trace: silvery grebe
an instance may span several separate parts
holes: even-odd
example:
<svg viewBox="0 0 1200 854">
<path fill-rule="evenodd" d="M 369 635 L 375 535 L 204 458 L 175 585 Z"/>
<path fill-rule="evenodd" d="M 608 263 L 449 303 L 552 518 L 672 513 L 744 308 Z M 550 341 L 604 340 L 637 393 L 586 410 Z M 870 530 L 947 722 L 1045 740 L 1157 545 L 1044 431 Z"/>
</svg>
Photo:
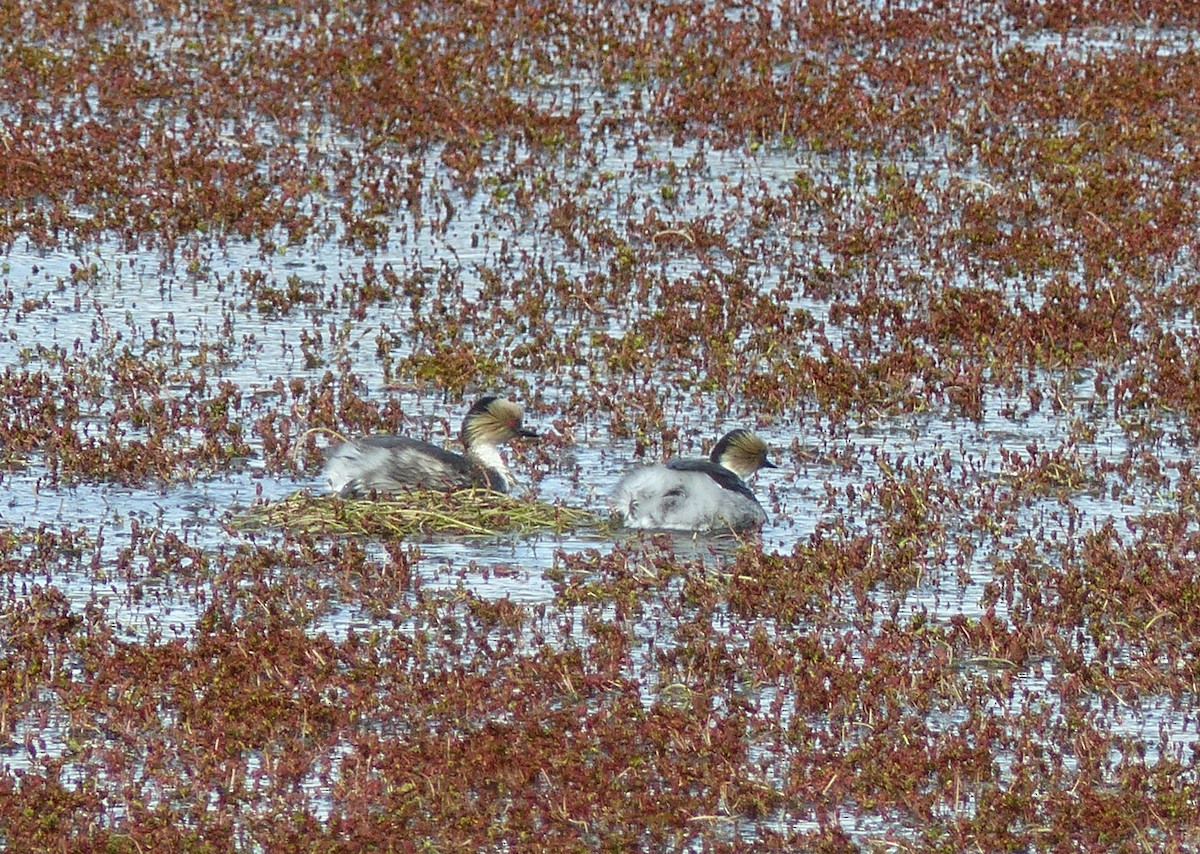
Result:
<svg viewBox="0 0 1200 854">
<path fill-rule="evenodd" d="M 618 483 L 608 503 L 627 528 L 694 531 L 745 531 L 760 527 L 767 521 L 766 514 L 743 480 L 759 469 L 776 467 L 767 457 L 768 446 L 762 439 L 746 429 L 735 429 L 721 438 L 713 449 L 709 459 L 674 459 L 664 464 L 647 466 L 630 472 Z"/>
<path fill-rule="evenodd" d="M 391 493 L 417 488 L 446 489 L 480 487 L 507 494 L 516 483 L 499 450 L 499 446 L 517 437 L 536 437 L 537 433 L 522 426 L 523 412 L 519 406 L 502 398 L 487 396 L 477 401 L 465 416 L 460 435 L 465 451 L 465 456 L 441 448 L 427 442 L 396 435 L 371 436 L 345 442 L 333 449 L 323 469 L 331 491 L 343 497 L 362 496 L 372 491 Z"/>
</svg>

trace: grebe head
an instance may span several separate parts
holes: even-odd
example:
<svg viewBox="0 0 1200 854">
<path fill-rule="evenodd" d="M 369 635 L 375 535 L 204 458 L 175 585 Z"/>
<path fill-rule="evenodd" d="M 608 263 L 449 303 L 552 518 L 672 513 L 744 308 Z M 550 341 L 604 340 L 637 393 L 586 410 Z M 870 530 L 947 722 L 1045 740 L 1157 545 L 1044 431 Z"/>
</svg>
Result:
<svg viewBox="0 0 1200 854">
<path fill-rule="evenodd" d="M 711 461 L 733 472 L 741 478 L 745 479 L 761 468 L 778 468 L 767 458 L 768 448 L 767 443 L 749 430 L 738 428 L 724 435 L 713 448 L 710 457 Z"/>
<path fill-rule="evenodd" d="M 465 416 L 460 436 L 462 442 L 468 450 L 498 446 L 518 437 L 537 437 L 537 432 L 523 427 L 523 412 L 521 407 L 505 399 L 492 396 L 486 396 L 477 401 Z"/>
</svg>

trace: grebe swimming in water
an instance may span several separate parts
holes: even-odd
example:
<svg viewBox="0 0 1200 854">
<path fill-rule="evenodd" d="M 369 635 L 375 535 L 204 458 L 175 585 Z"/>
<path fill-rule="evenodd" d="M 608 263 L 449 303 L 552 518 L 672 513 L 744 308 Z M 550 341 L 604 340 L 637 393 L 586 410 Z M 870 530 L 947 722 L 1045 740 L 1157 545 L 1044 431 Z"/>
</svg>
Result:
<svg viewBox="0 0 1200 854">
<path fill-rule="evenodd" d="M 618 484 L 609 501 L 610 506 L 627 528 L 693 531 L 728 531 L 741 532 L 760 527 L 768 520 L 765 513 L 743 480 L 761 468 L 777 468 L 767 457 L 768 446 L 762 439 L 746 429 L 735 429 L 720 439 L 708 459 L 674 459 L 664 464 L 647 466 L 630 472 Z"/>
<path fill-rule="evenodd" d="M 441 448 L 427 442 L 396 435 L 370 436 L 346 442 L 334 448 L 323 469 L 331 491 L 343 497 L 361 496 L 373 491 L 386 493 L 418 488 L 444 489 L 480 487 L 507 494 L 516 483 L 499 450 L 499 446 L 517 437 L 536 437 L 537 433 L 522 426 L 523 412 L 519 406 L 502 398 L 487 396 L 477 401 L 465 416 L 460 435 L 465 451 L 465 456 Z"/>
</svg>

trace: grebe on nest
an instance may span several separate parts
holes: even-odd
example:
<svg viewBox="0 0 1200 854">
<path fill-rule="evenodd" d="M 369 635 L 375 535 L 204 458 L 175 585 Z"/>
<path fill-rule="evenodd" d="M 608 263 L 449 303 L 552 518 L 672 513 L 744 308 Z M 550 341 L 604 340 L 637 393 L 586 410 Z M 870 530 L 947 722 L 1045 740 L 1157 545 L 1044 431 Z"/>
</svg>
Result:
<svg viewBox="0 0 1200 854">
<path fill-rule="evenodd" d="M 445 489 L 476 487 L 507 493 L 517 484 L 499 450 L 499 446 L 519 437 L 536 437 L 537 433 L 522 426 L 522 408 L 505 399 L 487 395 L 477 401 L 465 416 L 460 435 L 466 455 L 451 452 L 424 441 L 396 435 L 370 436 L 345 442 L 333 449 L 323 469 L 331 491 L 343 497 L 361 496 L 371 492 L 392 493 L 418 488 Z"/>
</svg>

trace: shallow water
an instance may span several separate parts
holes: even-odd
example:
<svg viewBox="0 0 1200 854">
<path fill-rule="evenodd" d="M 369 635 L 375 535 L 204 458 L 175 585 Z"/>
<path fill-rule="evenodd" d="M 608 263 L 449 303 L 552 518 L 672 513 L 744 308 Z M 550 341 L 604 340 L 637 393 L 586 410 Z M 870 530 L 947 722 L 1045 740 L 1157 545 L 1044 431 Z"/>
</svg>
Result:
<svg viewBox="0 0 1200 854">
<path fill-rule="evenodd" d="M 0 359 L 11 365 L 40 364 L 29 352 L 38 346 L 61 347 L 77 358 L 103 360 L 115 352 L 146 345 L 153 324 L 169 325 L 180 347 L 174 362 L 181 372 L 205 343 L 230 342 L 229 361 L 215 372 L 248 394 L 296 376 L 316 381 L 331 367 L 327 359 L 308 369 L 296 352 L 297 329 L 329 332 L 350 345 L 337 351 L 338 364 L 363 380 L 370 396 L 398 400 L 414 435 L 451 446 L 464 403 L 431 393 L 386 387 L 370 340 L 378 329 L 403 330 L 412 315 L 403 305 L 381 305 L 352 320 L 344 310 L 316 310 L 276 317 L 254 310 L 238 276 L 248 268 L 262 269 L 270 279 L 298 274 L 327 299 L 366 262 L 416 270 L 452 246 L 466 246 L 474 234 L 487 234 L 477 251 L 459 249 L 447 263 L 466 300 L 479 290 L 474 264 L 503 268 L 496 246 L 541 255 L 516 222 L 498 238 L 489 200 L 479 204 L 459 197 L 452 226 L 435 237 L 403 220 L 389 224 L 393 233 L 407 230 L 415 239 L 365 261 L 335 246 L 295 247 L 263 259 L 250 247 L 225 246 L 201 251 L 205 261 L 200 276 L 182 272 L 166 258 L 105 245 L 80 254 L 12 251 L 6 260 L 5 282 L 18 306 L 27 300 L 48 301 L 25 313 L 8 308 L 11 334 L 0 342 Z M 843 513 L 835 496 L 886 478 L 875 459 L 931 461 L 949 454 L 952 481 L 962 480 L 968 493 L 984 482 L 1003 478 L 1002 449 L 1023 456 L 1030 443 L 1118 460 L 1129 452 L 1119 428 L 1101 418 L 1094 442 L 1083 446 L 1067 439 L 1073 412 L 1054 417 L 1042 411 L 1017 420 L 999 414 L 1008 398 L 989 394 L 982 423 L 925 414 L 828 431 L 815 413 L 796 423 L 782 418 L 759 423 L 732 397 L 732 412 L 694 395 L 675 403 L 668 420 L 678 426 L 691 454 L 731 425 L 750 424 L 771 444 L 779 470 L 761 472 L 753 483 L 772 519 L 761 533 L 764 551 L 787 554 L 826 518 Z M 4 472 L 4 520 L 14 527 L 62 526 L 104 533 L 98 563 L 112 563 L 131 520 L 181 534 L 190 543 L 211 550 L 229 545 L 232 515 L 251 502 L 280 500 L 299 488 L 322 492 L 318 460 L 306 460 L 307 472 L 293 475 L 265 474 L 253 456 L 236 470 L 196 473 L 196 480 L 128 486 L 102 483 L 49 484 L 35 452 L 22 467 Z M 554 590 L 544 577 L 558 552 L 598 546 L 594 539 L 543 537 L 421 543 L 422 567 L 433 585 L 462 586 L 482 596 L 527 603 L 552 602 Z M 628 466 L 637 463 L 631 441 L 610 436 L 604 412 L 572 428 L 582 440 L 564 449 L 570 466 L 540 469 L 537 497 L 602 511 L 604 498 Z M 153 625 L 184 634 L 194 626 L 197 608 L 184 602 L 128 602 L 118 581 L 106 587 L 108 614 L 132 633 Z M 1154 510 L 1166 504 L 1158 491 L 1148 487 L 1114 498 L 1075 496 L 1069 503 L 1080 530 Z M 749 169 L 784 182 L 800 167 L 794 154 L 712 158 L 704 169 L 708 184 L 741 183 Z M 992 570 L 978 558 L 970 568 L 973 581 L 955 591 L 952 613 L 971 613 Z M 77 605 L 91 600 L 98 586 L 87 572 L 49 579 Z M 554 377 L 524 377 L 549 407 L 577 393 Z M 607 159 L 602 167 L 628 175 L 620 194 L 647 192 L 638 180 L 628 180 L 632 156 Z M 1053 500 L 1023 512 L 1022 524 L 1033 529 L 1062 507 Z M 903 607 L 936 615 L 944 609 L 928 609 L 930 592 L 917 587 Z M 683 169 L 693 153 L 662 146 L 654 155 Z M 1086 381 L 1074 389 L 1074 412 L 1088 407 Z M 72 282 L 72 270 L 93 265 L 97 272 L 85 283 Z M 874 514 L 869 511 L 845 520 L 866 532 Z M 818 301 L 800 299 L 795 310 L 816 313 Z M 318 627 L 337 636 L 343 629 L 334 618 Z M 88 415 L 100 423 L 109 412 L 102 403 Z M 1184 459 L 1180 451 L 1163 447 L 1164 461 Z M 527 454 L 510 452 L 519 473 Z M 636 328 L 640 310 L 630 305 L 630 328 Z M 668 275 L 688 278 L 694 270 L 672 270 Z M 663 397 L 672 398 L 671 384 L 664 378 Z M 701 537 L 694 555 L 709 553 Z M 72 426 L 87 435 L 87 421 Z M 534 414 L 528 421 L 546 430 Z M 829 456 L 848 462 L 831 466 Z"/>
<path fill-rule="evenodd" d="M 58 382 L 57 403 L 78 389 L 83 410 L 60 426 L 86 442 L 116 433 L 124 446 L 153 436 L 120 410 L 149 400 L 203 408 L 226 383 L 241 401 L 230 412 L 250 453 L 132 482 L 71 471 L 39 450 L 6 454 L 0 517 L 10 531 L 82 531 L 86 547 L 50 566 L 9 573 L 9 590 L 38 584 L 62 591 L 73 613 L 110 622 L 130 645 L 194 640 L 211 603 L 207 566 L 155 567 L 140 538 L 175 538 L 203 555 L 227 557 L 248 544 L 290 547 L 282 531 L 246 533 L 231 524 L 246 506 L 322 489 L 319 455 L 298 447 L 294 471 L 270 455 L 258 422 L 273 417 L 294 441 L 328 417 L 307 393 L 331 385 L 336 406 L 363 401 L 404 414 L 396 429 L 450 447 L 471 397 L 495 391 L 527 404 L 527 422 L 549 436 L 546 443 L 510 449 L 510 465 L 538 499 L 604 512 L 604 498 L 627 468 L 678 454 L 701 455 L 729 428 L 748 425 L 769 442 L 778 469 L 760 472 L 751 484 L 771 518 L 755 544 L 768 556 L 792 556 L 829 533 L 912 548 L 920 575 L 904 588 L 880 581 L 856 607 L 856 591 L 843 584 L 829 604 L 862 641 L 844 659 L 861 667 L 873 648 L 866 640 L 897 625 L 929 624 L 937 632 L 994 618 L 1009 628 L 1027 618 L 1024 598 L 998 596 L 999 568 L 1028 548 L 1050 565 L 1111 523 L 1121 543 L 1135 543 L 1148 517 L 1178 510 L 1181 471 L 1191 461 L 1187 427 L 1172 411 L 1122 412 L 1096 385 L 1119 383 L 1131 369 L 1099 359 L 1072 368 L 985 366 L 977 408 L 959 402 L 918 363 L 901 382 L 881 367 L 903 347 L 893 330 L 847 313 L 871 300 L 896 299 L 899 312 L 922 312 L 941 291 L 995 290 L 1004 306 L 1043 310 L 1056 277 L 1084 279 L 1079 270 L 1007 275 L 1000 264 L 961 270 L 914 235 L 930 228 L 950 243 L 954 224 L 895 221 L 887 244 L 858 249 L 852 229 L 886 215 L 879 201 L 900 184 L 928 198 L 964 182 L 990 200 L 989 171 L 977 162 L 959 162 L 943 131 L 931 133 L 922 151 L 888 155 L 765 146 L 716 151 L 701 139 L 672 139 L 647 122 L 625 123 L 630 102 L 655 95 L 631 84 L 605 88 L 568 77 L 527 95 L 561 116 L 581 106 L 580 141 L 551 152 L 515 139 L 489 148 L 478 189 L 463 188 L 440 143 L 421 155 L 398 153 L 377 168 L 398 185 L 415 168 L 410 203 L 363 215 L 386 235 L 373 250 L 351 242 L 330 198 L 314 191 L 320 227 L 303 242 L 243 242 L 229 235 L 191 235 L 171 252 L 132 248 L 114 238 L 50 252 L 19 241 L 3 258 L 0 364 Z M 341 643 L 354 633 L 420 633 L 405 606 L 427 594 L 527 605 L 540 632 L 586 647 L 593 642 L 584 620 L 635 621 L 635 674 L 646 710 L 668 693 L 654 656 L 675 650 L 690 618 L 662 604 L 686 584 L 722 579 L 738 563 L 740 543 L 728 538 L 662 536 L 643 552 L 646 537 L 577 534 L 426 539 L 411 545 L 417 580 L 390 604 L 341 599 L 329 567 L 313 566 L 294 606 L 312 611 L 304 631 Z M 1197 739 L 1193 700 L 1153 694 L 1088 700 L 1098 727 L 1132 743 L 1142 757 L 1188 760 Z M 625 549 L 646 575 L 663 571 L 662 554 L 688 569 L 629 614 L 615 605 L 586 609 L 564 598 L 591 579 L 570 560 L 595 550 L 598 562 Z M 72 752 L 70 723 L 47 694 L 36 705 L 50 714 L 13 722 L 0 758 L 9 775 Z M 819 388 L 779 401 L 755 389 L 808 357 L 865 369 L 830 381 L 872 391 L 842 411 L 827 405 Z M 1069 725 L 1053 680 L 1073 672 L 1052 661 L 1015 671 L 1008 699 L 989 708 L 999 716 L 1043 713 L 1055 728 Z M 738 682 L 764 729 L 780 737 L 799 715 L 782 677 Z M 758 627 L 779 641 L 812 626 L 727 611 L 714 614 L 711 630 L 741 652 Z M 920 838 L 909 820 L 854 808 L 836 819 L 857 842 Z M 789 214 L 773 229 L 755 222 L 806 183 L 820 188 L 837 202 Z M 760 732 L 750 746 L 777 784 L 791 773 L 787 753 Z M 311 132 L 324 156 L 365 157 L 365 146 L 325 126 Z M 320 822 L 337 810 L 316 771 L 300 782 Z M 988 681 L 1005 661 L 1000 649 L 993 660 L 963 663 L 963 692 Z M 1065 52 L 1128 50 L 1122 33 L 1088 33 Z M 1009 33 L 996 48 L 1054 51 L 1057 37 Z M 934 734 L 953 732 L 966 714 L 942 708 L 920 716 Z M 373 415 L 349 406 L 332 412 L 333 428 L 355 434 Z M 169 437 L 173 452 L 197 448 L 208 438 L 195 424 Z M 162 371 L 165 382 L 130 388 L 128 364 Z M 762 822 L 769 829 L 813 829 L 796 811 Z M 379 298 L 366 292 L 386 268 L 404 284 Z M 1195 259 L 1180 254 L 1164 281 L 1195 277 Z M 333 779 L 356 747 L 346 742 L 325 757 Z M 395 564 L 384 542 L 361 545 L 376 567 Z M 1191 316 L 1161 319 L 1164 327 L 1194 340 Z M 1056 467 L 1044 485 L 1023 481 L 1044 457 Z M 1159 52 L 1191 52 L 1191 42 L 1172 30 Z M 994 763 L 999 782 L 1012 780 L 1014 756 L 1001 752 Z M 446 376 L 463 350 L 473 356 L 465 379 Z M 969 818 L 977 807 L 970 793 L 948 811 Z M 778 331 L 755 326 L 767 308 L 777 310 Z M 756 824 L 717 837 L 754 840 Z M 928 523 L 906 539 L 896 520 Z M 702 366 L 728 369 L 729 380 L 715 383 Z M 555 226 L 568 201 L 582 212 Z M 931 333 L 917 350 L 929 356 L 939 339 Z M 631 292 L 619 273 L 637 263 Z M 258 756 L 246 773 L 265 773 Z"/>
</svg>

